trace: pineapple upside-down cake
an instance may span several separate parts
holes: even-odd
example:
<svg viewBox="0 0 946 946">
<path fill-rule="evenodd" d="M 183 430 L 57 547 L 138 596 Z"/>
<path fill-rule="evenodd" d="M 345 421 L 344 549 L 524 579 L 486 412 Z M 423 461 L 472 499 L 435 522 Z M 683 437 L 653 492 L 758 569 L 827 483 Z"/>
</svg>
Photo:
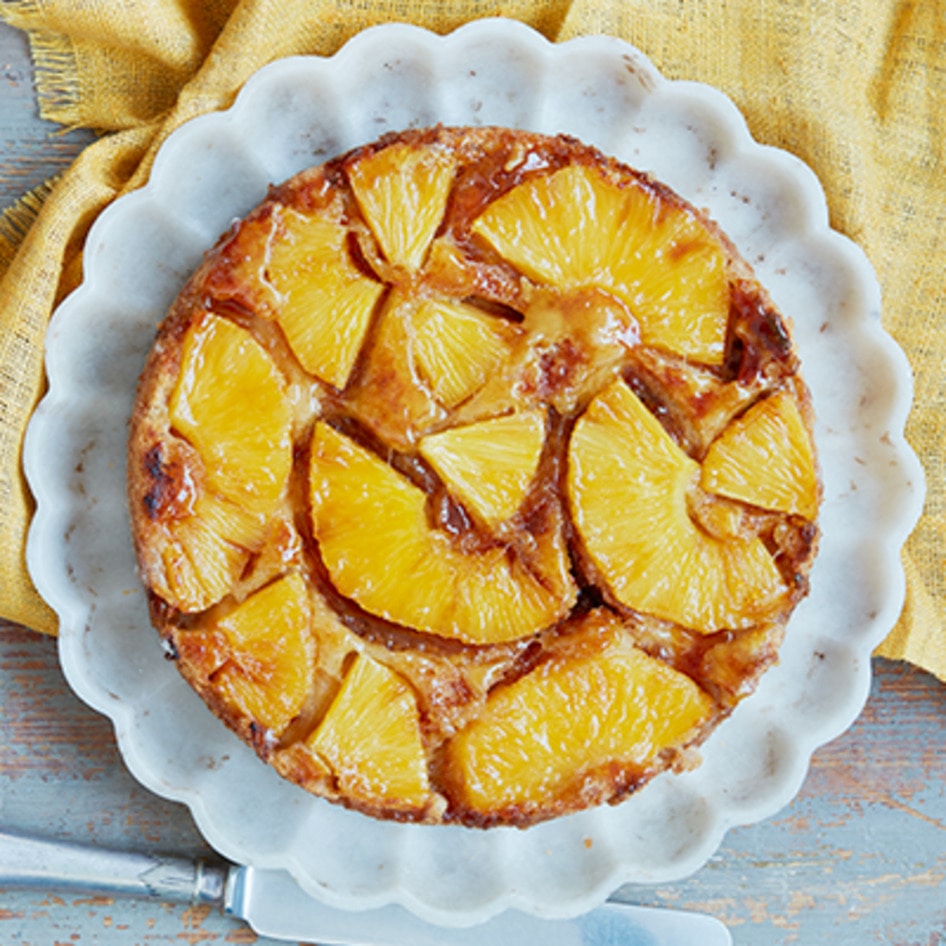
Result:
<svg viewBox="0 0 946 946">
<path fill-rule="evenodd" d="M 136 551 L 154 622 L 183 675 L 217 715 L 283 776 L 316 794 L 379 817 L 480 826 L 527 824 L 626 796 L 661 771 L 696 765 L 698 747 L 776 659 L 788 617 L 805 593 L 816 546 L 820 489 L 810 402 L 786 323 L 727 237 L 702 213 L 661 184 L 572 139 L 502 129 L 434 128 L 392 135 L 299 174 L 276 188 L 210 250 L 164 319 L 140 382 L 129 441 L 129 496 Z"/>
</svg>

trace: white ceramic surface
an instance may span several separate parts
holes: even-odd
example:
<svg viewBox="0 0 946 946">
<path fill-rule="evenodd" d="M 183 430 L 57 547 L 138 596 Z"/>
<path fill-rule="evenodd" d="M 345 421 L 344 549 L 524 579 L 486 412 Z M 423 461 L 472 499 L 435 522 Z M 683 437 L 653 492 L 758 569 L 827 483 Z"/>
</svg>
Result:
<svg viewBox="0 0 946 946">
<path fill-rule="evenodd" d="M 881 328 L 879 291 L 869 263 L 853 244 L 829 228 L 823 192 L 811 171 L 788 154 L 754 143 L 733 103 L 706 85 L 665 81 L 640 52 L 615 39 L 594 37 L 553 45 L 520 24 L 486 19 L 443 38 L 405 25 L 367 30 L 330 59 L 298 58 L 275 62 L 250 79 L 231 109 L 197 119 L 178 130 L 161 149 L 149 184 L 103 212 L 87 240 L 85 281 L 56 312 L 48 336 L 49 391 L 29 427 L 24 465 L 38 504 L 27 557 L 36 585 L 61 618 L 60 656 L 68 681 L 82 699 L 113 719 L 122 754 L 138 779 L 155 792 L 187 803 L 208 841 L 233 861 L 288 870 L 308 893 L 336 906 L 363 908 L 398 902 L 433 923 L 475 924 L 509 906 L 548 916 L 575 914 L 597 903 L 621 883 L 668 881 L 696 870 L 714 853 L 727 826 L 765 818 L 787 803 L 802 782 L 812 751 L 851 724 L 867 698 L 870 653 L 895 622 L 905 593 L 899 550 L 920 512 L 923 474 L 902 433 L 911 398 L 911 375 L 904 355 Z M 792 619 L 780 664 L 706 743 L 702 767 L 680 776 L 664 775 L 620 806 L 593 810 L 528 829 L 475 830 L 380 823 L 311 797 L 282 780 L 217 722 L 163 657 L 133 564 L 125 504 L 124 455 L 127 421 L 139 371 L 165 309 L 218 233 L 262 199 L 268 184 L 387 131 L 436 123 L 511 125 L 548 133 L 567 132 L 659 177 L 714 216 L 734 240 L 793 325 L 818 417 L 816 433 L 824 477 L 823 538 L 809 596 Z"/>
</svg>

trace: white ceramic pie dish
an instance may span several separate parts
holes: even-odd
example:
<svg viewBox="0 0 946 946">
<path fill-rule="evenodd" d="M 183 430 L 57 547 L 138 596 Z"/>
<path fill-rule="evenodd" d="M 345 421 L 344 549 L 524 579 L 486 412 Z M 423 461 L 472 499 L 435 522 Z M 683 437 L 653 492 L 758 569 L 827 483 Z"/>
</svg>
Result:
<svg viewBox="0 0 946 946">
<path fill-rule="evenodd" d="M 697 869 L 714 853 L 727 827 L 768 817 L 791 799 L 802 782 L 812 751 L 850 726 L 867 697 L 871 652 L 894 624 L 903 602 L 904 580 L 898 553 L 921 511 L 923 474 L 902 433 L 911 398 L 911 371 L 901 351 L 880 326 L 880 291 L 863 253 L 830 228 L 822 190 L 810 170 L 786 153 L 754 143 L 733 103 L 708 86 L 664 80 L 640 52 L 617 40 L 596 36 L 554 46 L 519 23 L 484 19 L 444 37 L 396 24 L 361 33 L 332 58 L 291 58 L 267 66 L 248 82 L 231 109 L 196 119 L 173 134 L 160 151 L 149 184 L 104 211 L 87 239 L 84 282 L 55 313 L 46 343 L 49 390 L 29 426 L 23 466 L 38 503 L 28 548 L 28 565 L 38 589 L 60 616 L 60 659 L 68 681 L 81 698 L 113 720 L 122 754 L 135 776 L 154 792 L 187 803 L 207 841 L 235 862 L 288 870 L 306 892 L 335 906 L 357 909 L 396 903 L 435 923 L 468 926 L 511 906 L 550 917 L 589 909 L 623 883 L 672 881 Z M 567 132 L 654 175 L 709 211 L 752 264 L 782 311 L 790 318 L 818 417 L 816 431 L 825 488 L 822 548 L 812 574 L 812 591 L 791 620 L 780 664 L 708 741 L 696 771 L 661 777 L 621 805 L 588 811 L 528 829 L 477 830 L 382 823 L 328 804 L 283 781 L 213 717 L 162 654 L 135 568 L 125 505 L 124 459 L 127 425 L 139 372 L 164 312 L 205 251 L 229 223 L 261 201 L 269 184 L 385 132 L 436 123 L 509 125 L 549 133 Z"/>
</svg>

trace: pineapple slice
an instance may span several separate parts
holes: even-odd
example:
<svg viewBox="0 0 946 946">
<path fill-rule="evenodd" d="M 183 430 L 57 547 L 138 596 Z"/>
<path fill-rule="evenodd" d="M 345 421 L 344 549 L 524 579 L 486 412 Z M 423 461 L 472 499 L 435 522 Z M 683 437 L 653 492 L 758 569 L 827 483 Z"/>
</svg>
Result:
<svg viewBox="0 0 946 946">
<path fill-rule="evenodd" d="M 445 531 L 430 527 L 426 494 L 373 454 L 322 422 L 316 425 L 311 448 L 310 492 L 313 529 L 324 563 L 336 588 L 369 612 L 404 626 L 476 644 L 515 640 L 550 625 L 567 613 L 576 591 L 552 574 L 539 579 L 504 545 L 469 550 Z"/>
<path fill-rule="evenodd" d="M 545 415 L 539 411 L 531 411 L 492 419 L 430 435 L 422 439 L 419 446 L 420 452 L 446 482 L 452 493 L 493 528 L 513 515 L 521 505 L 537 470 L 545 438 Z"/>
<path fill-rule="evenodd" d="M 648 343 L 708 365 L 719 366 L 724 360 L 729 321 L 730 293 L 725 251 L 720 241 L 691 210 L 665 205 L 655 211 L 656 199 L 648 192 L 645 198 L 630 202 L 630 211 L 624 225 L 624 251 L 614 263 L 612 289 L 626 301 L 641 320 L 644 340 Z M 644 192 L 633 189 L 629 193 L 639 194 Z"/>
<path fill-rule="evenodd" d="M 282 216 L 282 234 L 270 245 L 268 269 L 273 285 L 282 297 L 277 318 L 290 346 L 305 370 L 338 389 L 344 388 L 363 344 L 372 315 L 384 290 L 384 285 L 362 273 L 352 259 L 347 247 L 348 228 L 328 218 L 306 216 L 287 209 Z"/>
<path fill-rule="evenodd" d="M 344 678 L 340 690 L 317 728 L 305 744 L 332 769 L 344 796 L 369 806 L 380 805 L 405 810 L 422 808 L 430 797 L 425 757 L 416 698 L 412 689 L 399 675 L 363 654 L 355 656 Z"/>
<path fill-rule="evenodd" d="M 354 414 L 382 440 L 398 449 L 412 450 L 420 433 L 443 421 L 448 416 L 445 408 L 421 377 L 412 352 L 414 331 L 412 325 L 413 303 L 404 293 L 394 290 L 387 299 L 362 367 L 346 393 L 347 402 Z"/>
<path fill-rule="evenodd" d="M 266 541 L 275 523 L 269 516 L 245 508 L 207 489 L 204 465 L 196 449 L 184 440 L 172 437 L 153 446 L 144 457 L 144 477 L 135 477 L 133 488 L 146 512 L 138 539 L 156 553 L 142 562 L 142 576 L 151 589 L 175 607 L 187 613 L 203 610 L 221 599 L 240 578 L 251 553 L 258 551 Z"/>
<path fill-rule="evenodd" d="M 787 391 L 781 391 L 755 404 L 743 415 L 732 422 L 712 444 L 702 465 L 702 487 L 708 491 L 764 508 L 802 516 L 810 521 L 817 516 L 819 492 L 813 447 L 795 398 Z"/>
<path fill-rule="evenodd" d="M 171 521 L 168 527 L 169 537 L 161 552 L 164 569 L 163 582 L 154 583 L 154 590 L 185 612 L 200 611 L 219 601 L 229 592 L 242 573 L 251 554 L 262 546 L 266 531 L 266 520 L 214 494 L 201 494 L 194 502 L 192 515 Z"/>
<path fill-rule="evenodd" d="M 298 573 L 292 572 L 258 591 L 219 620 L 217 628 L 226 637 L 227 659 L 212 678 L 212 687 L 228 705 L 277 737 L 301 711 L 312 683 L 316 653 L 315 641 L 310 628 L 310 605 L 305 581 Z M 186 641 L 193 635 L 184 633 L 181 638 Z"/>
<path fill-rule="evenodd" d="M 606 183 L 598 173 L 586 167 L 568 166 L 554 173 L 534 176 L 491 203 L 472 224 L 472 232 L 487 240 L 502 256 L 536 282 L 559 288 L 606 286 L 611 282 L 613 267 L 621 247 L 615 245 L 627 213 L 625 193 Z"/>
<path fill-rule="evenodd" d="M 249 333 L 223 318 L 207 314 L 185 336 L 180 374 L 169 403 L 169 419 L 173 431 L 186 438 L 193 448 L 177 450 L 179 470 L 161 468 L 160 475 L 175 477 L 177 510 L 169 519 L 161 550 L 162 569 L 150 569 L 148 579 L 154 590 L 185 612 L 201 611 L 220 600 L 239 578 L 252 552 L 258 551 L 266 537 L 267 523 L 284 493 L 291 466 L 290 406 L 280 375 L 271 358 Z"/>
<path fill-rule="evenodd" d="M 729 312 L 729 289 L 724 250 L 719 240 L 691 210 L 671 204 L 641 182 L 619 188 L 604 179 L 599 171 L 587 166 L 569 166 L 551 174 L 531 178 L 490 204 L 474 223 L 471 230 L 490 243 L 498 253 L 532 279 L 565 291 L 598 286 L 621 297 L 640 321 L 643 343 L 661 347 L 707 364 L 720 365 L 724 354 Z"/>
<path fill-rule="evenodd" d="M 720 539 L 705 532 L 690 517 L 688 496 L 699 478 L 699 464 L 684 453 L 624 382 L 618 380 L 593 400 L 576 424 L 569 447 L 567 489 L 572 515 L 587 553 L 616 598 L 626 606 L 703 632 L 749 627 L 787 600 L 787 589 L 769 552 L 758 537 Z"/>
<path fill-rule="evenodd" d="M 170 426 L 194 446 L 204 461 L 207 487 L 249 511 L 266 514 L 274 509 L 286 488 L 292 460 L 291 408 L 284 381 L 271 357 L 248 331 L 223 318 L 208 313 L 194 324 L 185 337 L 180 375 L 169 402 Z"/>
<path fill-rule="evenodd" d="M 416 626 L 424 620 L 424 612 L 433 608 L 437 619 L 447 603 L 428 585 L 412 582 L 407 588 L 403 579 L 428 554 L 426 502 L 425 494 L 371 453 L 321 421 L 315 425 L 310 454 L 310 493 L 313 530 L 324 562 L 338 590 L 372 612 L 392 619 L 403 611 L 408 611 L 407 625 Z M 430 602 L 416 600 L 426 593 Z"/>
<path fill-rule="evenodd" d="M 414 273 L 420 266 L 443 217 L 455 170 L 455 159 L 447 151 L 434 148 L 395 144 L 358 160 L 348 168 L 348 176 L 353 192 L 363 214 L 389 262 Z"/>
<path fill-rule="evenodd" d="M 539 807 L 570 792 L 580 792 L 594 775 L 616 765 L 632 765 L 644 772 L 662 751 L 687 744 L 709 718 L 713 707 L 710 698 L 689 678 L 630 644 L 617 619 L 606 614 L 591 612 L 564 652 L 553 656 L 516 681 L 493 689 L 481 714 L 447 744 L 447 772 L 464 804 L 476 811 L 492 814 L 505 808 Z"/>
<path fill-rule="evenodd" d="M 427 300 L 412 313 L 413 353 L 420 375 L 426 380 L 437 399 L 447 407 L 452 408 L 478 390 L 502 364 L 509 354 L 510 342 L 515 333 L 514 328 L 468 305 Z"/>
<path fill-rule="evenodd" d="M 153 591 L 182 612 L 189 613 L 201 611 L 219 601 L 230 589 L 234 580 L 240 575 L 249 557 L 249 553 L 228 543 L 226 539 L 196 520 L 190 520 L 187 524 L 179 523 L 171 531 L 171 535 L 161 549 L 161 569 L 151 569 L 148 578 Z"/>
</svg>

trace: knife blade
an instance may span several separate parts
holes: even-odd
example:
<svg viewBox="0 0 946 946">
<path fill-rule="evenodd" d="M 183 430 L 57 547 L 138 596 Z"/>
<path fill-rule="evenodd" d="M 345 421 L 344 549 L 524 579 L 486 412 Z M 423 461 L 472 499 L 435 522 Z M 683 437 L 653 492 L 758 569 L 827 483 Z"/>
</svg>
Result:
<svg viewBox="0 0 946 946">
<path fill-rule="evenodd" d="M 356 911 L 333 907 L 309 895 L 287 872 L 228 863 L 113 850 L 0 830 L 0 887 L 26 887 L 210 904 L 247 923 L 257 934 L 275 939 L 316 942 L 324 946 L 480 946 L 487 941 L 493 946 L 649 946 L 732 946 L 731 935 L 720 921 L 706 914 L 641 906 L 609 901 L 575 918 L 546 919 L 510 909 L 482 923 L 465 927 L 442 926 L 424 921 L 403 907 L 393 905 Z"/>
</svg>

